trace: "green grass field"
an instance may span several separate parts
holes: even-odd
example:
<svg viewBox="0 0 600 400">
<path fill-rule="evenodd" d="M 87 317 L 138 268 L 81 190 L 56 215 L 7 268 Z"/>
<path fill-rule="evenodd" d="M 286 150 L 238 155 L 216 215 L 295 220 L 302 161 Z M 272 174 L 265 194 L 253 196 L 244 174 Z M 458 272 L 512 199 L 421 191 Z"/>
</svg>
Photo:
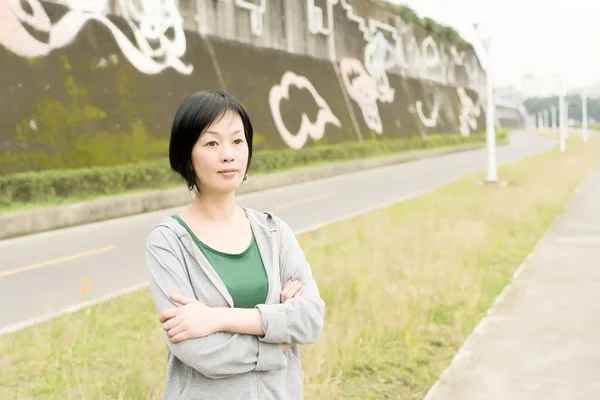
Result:
<svg viewBox="0 0 600 400">
<path fill-rule="evenodd" d="M 585 147 L 580 140 L 572 140 L 565 155 L 555 150 L 499 169 L 499 177 L 511 183 L 506 187 L 478 185 L 484 174 L 471 174 L 452 184 L 399 204 L 331 225 L 299 237 L 328 307 L 324 333 L 316 345 L 302 347 L 302 362 L 306 377 L 305 399 L 420 399 L 449 363 L 454 354 L 570 197 L 576 187 L 599 160 L 600 141 L 593 139 Z M 164 378 L 166 349 L 161 339 L 159 323 L 148 290 L 144 289 L 103 304 L 0 338 L 0 399 L 160 399 Z"/>
</svg>

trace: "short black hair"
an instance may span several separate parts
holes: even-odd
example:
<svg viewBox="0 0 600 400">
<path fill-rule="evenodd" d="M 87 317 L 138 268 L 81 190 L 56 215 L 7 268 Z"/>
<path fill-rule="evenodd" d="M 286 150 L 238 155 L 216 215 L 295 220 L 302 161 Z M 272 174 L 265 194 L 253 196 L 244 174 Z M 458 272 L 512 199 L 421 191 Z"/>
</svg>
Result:
<svg viewBox="0 0 600 400">
<path fill-rule="evenodd" d="M 248 146 L 249 152 L 245 174 L 247 174 L 251 162 L 252 152 L 253 127 L 245 109 L 238 100 L 224 90 L 214 89 L 213 90 L 197 91 L 190 94 L 184 100 L 175 114 L 171 132 L 169 151 L 170 167 L 182 176 L 190 190 L 196 187 L 196 176 L 192 166 L 191 156 L 193 148 L 202 133 L 215 121 L 229 111 L 237 113 L 242 120 L 246 142 Z"/>
</svg>

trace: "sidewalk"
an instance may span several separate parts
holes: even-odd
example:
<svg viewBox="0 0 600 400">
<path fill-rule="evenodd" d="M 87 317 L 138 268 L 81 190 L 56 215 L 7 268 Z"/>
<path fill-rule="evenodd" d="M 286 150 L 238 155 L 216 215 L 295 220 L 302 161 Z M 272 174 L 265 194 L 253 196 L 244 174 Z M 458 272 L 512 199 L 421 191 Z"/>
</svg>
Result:
<svg viewBox="0 0 600 400">
<path fill-rule="evenodd" d="M 554 223 L 515 275 L 486 316 L 470 335 L 448 368 L 426 396 L 425 400 L 584 400 L 600 399 L 600 164 L 583 183 L 568 205 L 564 213 Z"/>
</svg>

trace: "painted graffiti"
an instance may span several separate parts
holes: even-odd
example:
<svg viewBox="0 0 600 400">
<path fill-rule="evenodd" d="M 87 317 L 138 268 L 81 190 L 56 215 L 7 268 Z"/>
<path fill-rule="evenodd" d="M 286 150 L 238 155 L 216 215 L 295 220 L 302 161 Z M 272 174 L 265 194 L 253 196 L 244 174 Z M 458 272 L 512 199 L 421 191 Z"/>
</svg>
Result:
<svg viewBox="0 0 600 400">
<path fill-rule="evenodd" d="M 370 43 L 377 42 L 381 48 L 382 40 L 385 40 L 386 44 L 385 48 L 386 56 L 385 69 L 390 69 L 396 67 L 405 67 L 402 45 L 402 40 L 397 27 L 385 23 L 374 19 L 369 18 L 368 20 L 355 14 L 352 6 L 345 0 L 328 0 L 334 4 L 340 3 L 345 12 L 346 17 L 350 20 L 357 23 L 360 31 L 366 43 Z M 385 32 L 391 37 L 393 44 L 387 41 L 384 35 Z"/>
<path fill-rule="evenodd" d="M 420 100 L 417 100 L 415 104 L 415 110 L 420 121 L 425 127 L 429 128 L 433 128 L 437 126 L 438 122 L 439 112 L 440 108 L 439 103 L 436 96 L 434 100 L 434 104 L 431 108 L 430 116 L 426 116 L 423 110 L 424 103 Z"/>
<path fill-rule="evenodd" d="M 457 92 L 460 102 L 461 107 L 459 117 L 459 132 L 464 136 L 469 136 L 471 132 L 477 129 L 478 125 L 477 120 L 481 114 L 481 104 L 479 98 L 476 103 L 475 103 L 462 87 L 458 87 Z"/>
<path fill-rule="evenodd" d="M 31 58 L 44 56 L 54 49 L 67 46 L 76 38 L 79 32 L 88 21 L 93 20 L 100 22 L 112 33 L 124 56 L 143 73 L 155 74 L 171 67 L 182 74 L 190 74 L 194 68 L 180 61 L 186 52 L 186 41 L 183 29 L 183 20 L 177 6 L 179 0 L 57 0 L 68 8 L 69 12 L 58 21 L 51 21 L 43 8 L 44 0 L 0 0 L 0 45 L 21 56 Z M 461 87 L 465 85 L 478 91 L 482 84 L 482 72 L 475 54 L 459 51 L 456 47 L 437 43 L 430 35 L 419 41 L 410 26 L 400 23 L 396 26 L 373 18 L 359 16 L 348 0 L 322 0 L 318 7 L 315 0 L 306 0 L 307 22 L 308 31 L 313 34 L 328 36 L 334 32 L 334 7 L 340 7 L 347 19 L 356 23 L 367 46 L 377 46 L 377 51 L 371 53 L 377 62 L 372 63 L 366 55 L 363 61 L 368 72 L 377 78 L 377 82 L 385 82 L 386 76 L 381 72 L 396 69 L 399 73 L 452 85 L 459 84 L 456 80 L 456 67 L 462 67 L 465 71 L 464 78 L 469 82 L 460 82 Z M 251 32 L 256 37 L 264 34 L 264 20 L 268 7 L 267 0 L 220 0 L 234 5 L 249 12 Z M 111 4 L 115 4 L 133 32 L 133 41 L 107 18 Z M 46 35 L 33 35 L 32 30 Z M 165 34 L 170 29 L 174 35 Z M 38 39 L 45 36 L 48 40 Z"/>
<path fill-rule="evenodd" d="M 365 41 L 364 66 L 359 60 L 347 58 L 340 60 L 340 71 L 345 86 L 350 97 L 359 104 L 368 127 L 378 133 L 383 132 L 377 102 L 394 102 L 394 89 L 389 85 L 388 72 L 395 69 L 421 79 L 446 84 L 457 84 L 456 67 L 463 67 L 466 72 L 463 77 L 475 76 L 473 87 L 478 87 L 480 75 L 471 73 L 480 70 L 477 60 L 455 46 L 438 45 L 432 36 L 425 36 L 420 42 L 410 26 L 393 26 L 377 20 L 358 16 L 347 0 L 328 0 L 328 7 L 339 3 L 348 19 L 355 22 Z M 438 96 L 434 94 L 433 99 L 415 99 L 408 107 L 409 112 L 415 114 L 423 127 L 428 128 L 438 127 L 440 114 L 443 107 Z M 462 132 L 469 134 L 472 129 L 476 129 L 478 117 L 481 111 L 465 92 L 466 97 L 461 97 L 461 113 L 459 117 Z"/>
<path fill-rule="evenodd" d="M 389 58 L 393 53 L 393 49 L 380 31 L 365 45 L 364 60 L 365 68 L 376 82 L 379 100 L 383 102 L 393 102 L 395 91 L 390 85 L 386 70 L 395 62 Z"/>
<path fill-rule="evenodd" d="M 176 0 L 117 0 L 123 16 L 135 38 L 135 44 L 106 16 L 109 0 L 69 0 L 65 2 L 68 12 L 58 21 L 51 21 L 40 0 L 0 0 L 0 44 L 12 52 L 22 57 L 33 58 L 46 56 L 53 50 L 67 46 L 72 43 L 88 21 L 94 20 L 101 23 L 110 31 L 123 54 L 139 72 L 147 74 L 156 74 L 170 67 L 183 74 L 191 74 L 193 66 L 184 64 L 180 58 L 186 53 L 186 41 L 183 29 L 183 21 L 176 4 Z M 30 29 L 47 35 L 48 39 L 43 41 L 29 33 Z M 167 37 L 167 30 L 173 30 L 173 38 Z"/>
<path fill-rule="evenodd" d="M 289 71 L 284 73 L 279 84 L 272 87 L 269 94 L 269 105 L 274 122 L 283 140 L 290 148 L 299 149 L 305 145 L 309 137 L 315 140 L 319 140 L 323 138 L 328 123 L 341 128 L 341 123 L 337 117 L 333 114 L 328 104 L 318 92 L 313 85 L 307 78 Z M 315 123 L 311 122 L 306 113 L 302 113 L 301 125 L 298 132 L 294 133 L 290 132 L 286 126 L 280 111 L 280 104 L 282 100 L 289 98 L 289 89 L 292 85 L 298 88 L 307 90 L 312 96 L 319 109 Z"/>
<path fill-rule="evenodd" d="M 244 0 L 235 0 L 235 5 L 250 12 L 250 16 L 251 32 L 256 36 L 261 36 L 263 33 L 263 15 L 267 9 L 266 0 L 259 0 L 257 4 L 250 1 Z"/>
<path fill-rule="evenodd" d="M 323 9 L 315 4 L 315 0 L 307 0 L 307 18 L 309 32 L 313 34 L 320 34 L 328 37 L 333 31 L 333 6 L 335 2 L 330 0 L 326 0 L 326 10 L 324 13 Z M 326 15 L 327 23 L 325 23 L 325 18 L 324 14 Z"/>
<path fill-rule="evenodd" d="M 385 103 L 393 103 L 395 95 L 395 89 L 390 86 L 387 71 L 399 65 L 398 58 L 401 42 L 396 28 L 392 26 L 373 19 L 366 20 L 354 13 L 353 8 L 346 0 L 341 0 L 340 3 L 344 10 L 347 18 L 357 23 L 365 41 L 364 54 L 364 63 L 354 58 L 342 58 L 339 63 L 341 76 L 346 90 L 351 99 L 355 101 L 361 109 L 364 121 L 369 128 L 378 134 L 382 134 L 383 128 L 377 101 Z M 394 42 L 392 45 L 385 36 L 384 32 L 390 34 Z M 338 0 L 328 1 L 335 4 Z"/>
<path fill-rule="evenodd" d="M 323 10 L 314 6 L 314 0 L 309 0 L 309 10 L 319 9 L 309 15 L 309 29 L 312 33 L 328 35 L 333 31 L 331 16 L 333 5 L 338 4 L 342 7 L 347 18 L 356 23 L 366 43 L 386 41 L 386 60 L 382 63 L 387 71 L 396 67 L 403 73 L 409 73 L 415 77 L 431 80 L 446 84 L 456 84 L 456 67 L 463 67 L 468 70 L 466 76 L 474 78 L 470 82 L 473 87 L 479 86 L 480 80 L 479 74 L 480 70 L 475 54 L 468 54 L 463 51 L 459 51 L 455 46 L 438 45 L 432 36 L 427 36 L 419 43 L 412 27 L 405 25 L 394 26 L 372 18 L 364 18 L 356 14 L 353 7 L 345 0 L 327 0 L 328 29 L 317 29 L 324 26 Z"/>
<path fill-rule="evenodd" d="M 271 70 L 265 67 L 261 58 L 257 58 L 259 67 L 252 73 L 266 79 L 277 79 L 282 71 L 288 70 L 273 87 L 260 87 L 268 94 L 269 108 L 263 115 L 271 127 L 271 116 L 278 134 L 273 137 L 278 146 L 282 145 L 279 135 L 289 148 L 300 149 L 327 136 L 327 140 L 347 134 L 335 131 L 349 120 L 360 141 L 364 126 L 379 135 L 388 130 L 390 135 L 419 133 L 424 136 L 431 128 L 443 132 L 458 131 L 465 136 L 478 129 L 478 122 L 483 110 L 477 94 L 483 73 L 474 52 L 439 42 L 392 17 L 385 22 L 357 14 L 358 7 L 353 8 L 348 0 L 306 0 L 307 25 L 298 24 L 300 30 L 307 29 L 309 33 L 326 37 L 343 33 L 358 36 L 358 43 L 311 38 L 318 51 L 320 59 L 292 64 L 283 51 Z M 127 59 L 141 74 L 155 75 L 169 68 L 179 73 L 185 88 L 195 67 L 182 61 L 189 47 L 183 27 L 183 17 L 178 7 L 182 0 L 55 0 L 65 7 L 61 12 L 50 12 L 49 2 L 44 0 L 0 0 L 0 46 L 22 58 L 39 58 L 73 44 L 89 22 L 96 22 L 94 29 L 110 33 L 115 44 L 111 54 L 100 54 L 93 61 L 98 66 L 114 65 Z M 268 6 L 274 4 L 265 0 L 219 0 L 212 2 L 189 2 L 187 10 L 193 10 L 192 3 L 212 8 L 205 13 L 207 25 L 223 18 L 213 18 L 216 12 L 236 12 L 239 18 L 250 18 L 251 36 L 261 36 L 271 27 L 281 33 L 281 22 L 287 23 L 291 12 L 282 8 L 285 0 L 281 0 L 278 13 L 267 13 Z M 214 51 L 219 40 L 197 40 L 197 52 L 204 46 L 209 47 L 208 56 L 196 57 L 216 73 L 217 78 L 208 78 L 201 85 L 222 85 L 235 92 L 252 86 L 241 86 L 237 68 L 247 68 L 247 64 L 231 65 L 231 53 Z M 286 121 L 288 114 L 287 102 L 294 87 L 309 93 L 318 109 L 314 118 L 308 110 L 312 105 L 297 111 L 291 108 L 292 118 Z M 323 62 L 324 48 L 339 59 L 325 85 L 317 85 Z M 335 43 L 342 43 L 347 54 L 336 53 Z M 303 33 L 283 30 L 293 38 L 302 37 Z M 334 101 L 339 85 L 344 98 Z M 353 23 L 335 26 L 336 21 L 345 19 Z M 292 120 L 301 122 L 298 128 L 291 128 Z M 263 46 L 269 40 L 258 40 L 256 46 Z M 78 43 L 74 45 L 85 50 L 86 43 Z M 285 18 L 273 21 L 285 11 Z M 302 70 L 304 64 L 316 70 Z M 187 31 L 190 38 L 199 33 Z M 390 82 L 403 82 L 394 88 Z M 246 80 L 253 82 L 253 76 L 246 75 Z M 196 80 L 198 73 L 191 84 L 200 85 Z M 403 88 L 414 83 L 408 91 Z M 313 83 L 302 74 L 312 77 Z M 335 89 L 327 86 L 332 81 Z M 228 2 L 224 8 L 219 2 Z M 334 105 L 335 115 L 329 105 Z"/>
<path fill-rule="evenodd" d="M 367 126 L 376 133 L 381 134 L 383 128 L 377 102 L 380 98 L 380 93 L 377 82 L 367 71 L 363 65 L 358 59 L 352 58 L 344 58 L 340 60 L 340 72 L 346 90 L 351 99 L 355 101 L 361 109 L 364 120 Z M 386 97 L 390 92 L 385 92 Z"/>
</svg>

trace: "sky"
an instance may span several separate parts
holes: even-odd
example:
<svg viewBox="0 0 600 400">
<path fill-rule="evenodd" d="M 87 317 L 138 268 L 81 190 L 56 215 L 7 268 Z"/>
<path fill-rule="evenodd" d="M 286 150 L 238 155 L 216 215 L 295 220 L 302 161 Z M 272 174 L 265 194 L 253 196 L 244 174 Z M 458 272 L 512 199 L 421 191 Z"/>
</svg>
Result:
<svg viewBox="0 0 600 400">
<path fill-rule="evenodd" d="M 472 25 L 475 21 L 481 23 L 481 33 L 491 37 L 491 70 L 493 74 L 495 86 L 509 86 L 528 92 L 533 89 L 531 80 L 527 85 L 523 78 L 527 74 L 533 74 L 538 77 L 537 87 L 547 92 L 557 91 L 561 82 L 566 91 L 583 86 L 600 84 L 600 36 L 599 32 L 600 8 L 600 0 L 387 0 L 393 3 L 406 5 L 416 11 L 420 17 L 427 16 L 445 25 L 452 26 L 467 40 L 477 46 L 477 37 Z"/>
</svg>

